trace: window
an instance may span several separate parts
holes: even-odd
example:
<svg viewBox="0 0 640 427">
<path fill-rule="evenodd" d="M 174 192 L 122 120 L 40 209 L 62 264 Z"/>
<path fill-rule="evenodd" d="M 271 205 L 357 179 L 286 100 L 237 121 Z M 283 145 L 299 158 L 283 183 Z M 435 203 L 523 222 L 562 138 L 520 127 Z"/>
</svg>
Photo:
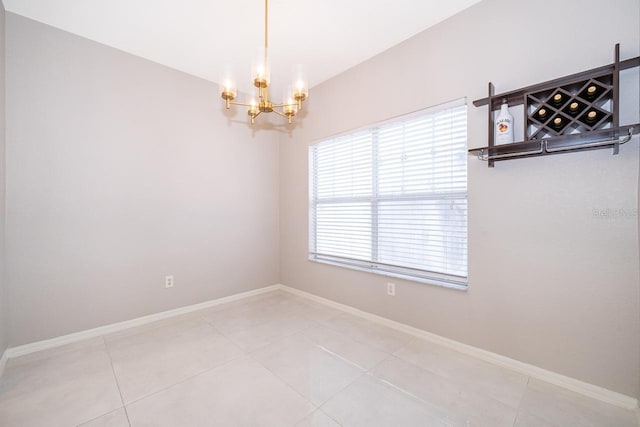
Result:
<svg viewBox="0 0 640 427">
<path fill-rule="evenodd" d="M 467 118 L 466 103 L 463 99 L 395 119 L 364 130 L 322 141 L 309 148 L 310 176 L 310 259 L 395 276 L 466 289 L 467 275 Z"/>
</svg>

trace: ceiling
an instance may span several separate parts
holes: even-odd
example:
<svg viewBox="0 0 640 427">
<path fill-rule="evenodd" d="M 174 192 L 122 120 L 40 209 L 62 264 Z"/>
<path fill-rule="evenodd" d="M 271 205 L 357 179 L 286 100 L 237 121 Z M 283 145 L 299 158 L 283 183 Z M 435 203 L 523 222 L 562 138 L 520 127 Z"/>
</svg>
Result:
<svg viewBox="0 0 640 427">
<path fill-rule="evenodd" d="M 250 90 L 250 69 L 252 60 L 263 43 L 264 0 L 4 0 L 6 10 L 205 79 L 216 82 L 226 67 L 233 70 L 240 90 Z M 269 49 L 273 91 L 281 90 L 292 79 L 295 64 L 303 64 L 310 86 L 316 85 L 348 69 L 476 3 L 481 0 L 270 0 L 269 5 Z"/>
</svg>

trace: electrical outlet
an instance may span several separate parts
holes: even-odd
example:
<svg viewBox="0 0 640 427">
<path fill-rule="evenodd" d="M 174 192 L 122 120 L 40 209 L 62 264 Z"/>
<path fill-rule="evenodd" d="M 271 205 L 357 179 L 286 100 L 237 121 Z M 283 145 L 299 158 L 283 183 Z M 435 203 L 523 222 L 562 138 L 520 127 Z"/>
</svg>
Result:
<svg viewBox="0 0 640 427">
<path fill-rule="evenodd" d="M 174 279 L 172 275 L 165 277 L 165 288 L 172 288 L 174 285 Z"/>
<path fill-rule="evenodd" d="M 395 284 L 391 282 L 388 282 L 387 285 L 387 294 L 390 296 L 395 296 Z"/>
</svg>

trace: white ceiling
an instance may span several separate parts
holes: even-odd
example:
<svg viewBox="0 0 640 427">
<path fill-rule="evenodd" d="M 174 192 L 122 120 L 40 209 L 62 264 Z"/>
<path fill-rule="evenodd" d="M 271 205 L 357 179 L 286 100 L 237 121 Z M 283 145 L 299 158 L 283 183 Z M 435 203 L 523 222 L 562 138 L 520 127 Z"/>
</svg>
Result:
<svg viewBox="0 0 640 427">
<path fill-rule="evenodd" d="M 258 48 L 263 45 L 264 0 L 4 0 L 5 7 L 9 11 L 217 83 L 225 67 L 233 68 L 240 91 L 250 89 L 250 66 Z M 340 73 L 476 3 L 481 0 L 271 0 L 269 15 L 269 52 L 274 90 L 278 90 L 292 79 L 292 71 L 296 64 L 303 64 L 311 87 Z"/>
</svg>

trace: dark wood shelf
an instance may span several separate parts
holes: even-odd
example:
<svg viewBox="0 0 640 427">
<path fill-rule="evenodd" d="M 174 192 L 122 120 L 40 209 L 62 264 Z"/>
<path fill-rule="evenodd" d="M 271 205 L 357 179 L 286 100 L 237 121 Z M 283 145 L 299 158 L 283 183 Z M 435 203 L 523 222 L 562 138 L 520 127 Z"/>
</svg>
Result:
<svg viewBox="0 0 640 427">
<path fill-rule="evenodd" d="M 544 139 L 524 141 L 508 144 L 469 149 L 470 154 L 478 156 L 481 160 L 492 161 L 499 161 L 523 158 L 590 150 L 611 148 L 617 154 L 618 146 L 628 141 L 632 135 L 640 134 L 640 122 L 636 124 L 567 135 L 562 135 Z"/>
<path fill-rule="evenodd" d="M 632 135 L 640 133 L 640 124 L 619 126 L 619 72 L 623 70 L 640 66 L 640 56 L 620 61 L 620 46 L 616 43 L 614 51 L 614 63 L 508 92 L 495 95 L 493 83 L 488 84 L 488 97 L 473 101 L 474 106 L 488 106 L 488 145 L 482 148 L 470 149 L 469 152 L 488 162 L 488 167 L 493 167 L 495 161 L 596 149 L 613 148 L 613 154 L 618 154 L 620 145 L 630 140 Z M 504 100 L 511 106 L 524 105 L 524 141 L 495 146 L 494 112 L 499 110 Z"/>
</svg>

